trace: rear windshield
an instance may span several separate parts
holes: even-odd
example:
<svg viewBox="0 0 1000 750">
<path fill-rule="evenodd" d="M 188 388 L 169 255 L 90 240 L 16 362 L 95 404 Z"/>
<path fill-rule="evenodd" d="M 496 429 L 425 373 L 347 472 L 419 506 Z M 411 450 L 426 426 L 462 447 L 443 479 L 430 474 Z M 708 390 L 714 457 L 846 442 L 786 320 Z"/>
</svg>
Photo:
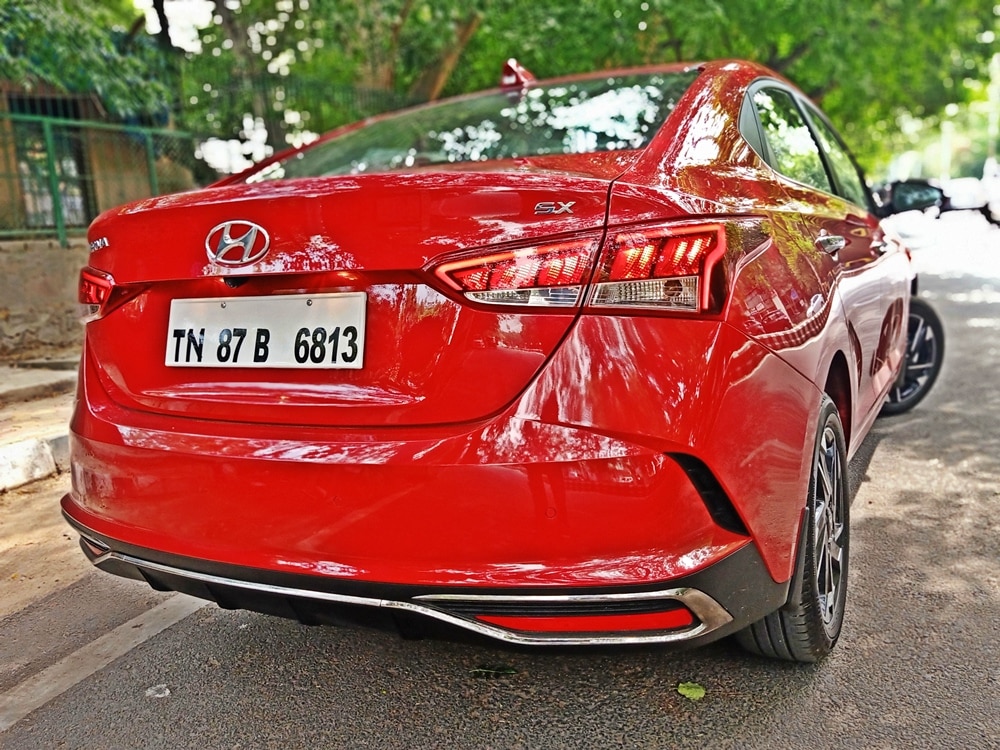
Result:
<svg viewBox="0 0 1000 750">
<path fill-rule="evenodd" d="M 302 150 L 282 160 L 270 164 L 246 178 L 248 182 L 288 178 L 384 172 L 442 164 L 455 164 L 557 154 L 577 154 L 642 148 L 648 143 L 698 74 L 696 70 L 663 73 L 622 75 L 535 87 L 516 93 L 493 92 L 456 99 L 399 113 Z"/>
</svg>

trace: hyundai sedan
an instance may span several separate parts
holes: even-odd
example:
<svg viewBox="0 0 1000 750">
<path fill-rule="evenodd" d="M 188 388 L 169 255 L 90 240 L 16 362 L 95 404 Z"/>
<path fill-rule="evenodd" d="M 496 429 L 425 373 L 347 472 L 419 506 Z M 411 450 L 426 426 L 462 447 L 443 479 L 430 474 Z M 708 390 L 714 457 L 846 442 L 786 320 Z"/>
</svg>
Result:
<svg viewBox="0 0 1000 750">
<path fill-rule="evenodd" d="M 61 505 L 91 562 L 106 571 L 216 602 L 316 623 L 391 624 L 407 634 L 468 631 L 515 644 L 702 644 L 731 634 L 756 654 L 809 663 L 827 655 L 840 635 L 846 600 L 850 546 L 847 462 L 862 442 L 900 371 L 913 275 L 906 249 L 879 227 L 879 209 L 854 161 L 825 116 L 792 84 L 757 64 L 728 61 L 622 70 L 542 81 L 511 59 L 496 89 L 390 114 L 336 131 L 202 190 L 140 201 L 105 213 L 90 228 L 91 253 L 78 285 L 86 326 L 78 398 L 71 426 L 72 489 Z"/>
</svg>

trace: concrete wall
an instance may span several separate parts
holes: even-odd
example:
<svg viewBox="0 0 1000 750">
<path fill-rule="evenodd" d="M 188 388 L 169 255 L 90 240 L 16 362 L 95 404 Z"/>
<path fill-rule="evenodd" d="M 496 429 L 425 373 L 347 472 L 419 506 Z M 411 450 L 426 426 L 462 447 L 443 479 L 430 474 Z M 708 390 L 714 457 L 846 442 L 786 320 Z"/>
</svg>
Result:
<svg viewBox="0 0 1000 750">
<path fill-rule="evenodd" d="M 0 360 L 15 361 L 54 355 L 67 355 L 78 349 L 82 340 L 82 326 L 78 323 L 77 306 L 78 271 L 86 263 L 89 252 L 83 237 L 71 240 L 70 248 L 62 248 L 56 240 L 0 241 Z"/>
</svg>

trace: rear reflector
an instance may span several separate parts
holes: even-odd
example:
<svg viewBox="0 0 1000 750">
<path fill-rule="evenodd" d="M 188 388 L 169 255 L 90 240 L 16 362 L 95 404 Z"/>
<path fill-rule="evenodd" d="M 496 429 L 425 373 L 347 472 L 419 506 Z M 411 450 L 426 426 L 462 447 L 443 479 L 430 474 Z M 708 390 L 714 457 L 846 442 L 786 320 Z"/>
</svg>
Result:
<svg viewBox="0 0 1000 750">
<path fill-rule="evenodd" d="M 80 317 L 84 323 L 98 318 L 102 315 L 112 296 L 115 286 L 113 278 L 109 275 L 86 266 L 80 271 L 78 290 L 78 300 L 80 307 Z"/>
<path fill-rule="evenodd" d="M 79 274 L 78 292 L 79 312 L 82 323 L 87 323 L 103 317 L 143 292 L 149 285 L 127 284 L 120 284 L 108 273 L 89 267 L 84 267 Z"/>
<path fill-rule="evenodd" d="M 692 311 L 704 311 L 710 308 L 710 282 L 713 268 L 726 251 L 724 226 L 717 224 L 696 224 L 698 225 L 658 227 L 618 232 L 609 235 L 601 270 L 590 298 L 590 305 L 596 307 L 628 307 Z"/>
<path fill-rule="evenodd" d="M 481 303 L 494 304 L 563 307 L 571 307 L 579 303 L 584 287 L 588 280 L 596 254 L 599 239 L 594 236 L 534 247 L 517 249 L 482 257 L 471 258 L 442 264 L 435 269 L 435 274 L 450 287 L 464 293 L 467 298 Z"/>
<path fill-rule="evenodd" d="M 692 626 L 695 622 L 693 615 L 687 609 L 679 608 L 666 611 L 649 613 L 600 615 L 562 616 L 526 616 L 480 615 L 476 619 L 507 629 L 529 632 L 566 633 L 595 632 L 593 633 L 678 630 Z"/>
</svg>

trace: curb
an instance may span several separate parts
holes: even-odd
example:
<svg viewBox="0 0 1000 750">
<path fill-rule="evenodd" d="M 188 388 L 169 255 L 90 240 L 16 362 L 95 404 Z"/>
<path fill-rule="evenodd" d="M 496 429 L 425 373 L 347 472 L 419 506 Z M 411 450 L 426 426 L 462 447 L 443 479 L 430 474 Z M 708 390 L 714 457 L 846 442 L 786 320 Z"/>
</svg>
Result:
<svg viewBox="0 0 1000 750">
<path fill-rule="evenodd" d="M 68 423 L 72 413 L 73 395 L 77 386 L 76 364 L 48 361 L 43 363 L 25 363 L 13 365 L 0 365 L 0 493 L 68 470 L 69 456 Z"/>
<path fill-rule="evenodd" d="M 14 404 L 42 399 L 65 394 L 73 391 L 76 387 L 75 375 L 70 379 L 64 377 L 48 382 L 39 383 L 10 389 L 0 392 L 0 409 Z"/>
<path fill-rule="evenodd" d="M 46 439 L 34 438 L 0 446 L 0 493 L 69 470 L 69 457 L 68 436 L 60 435 Z"/>
</svg>

